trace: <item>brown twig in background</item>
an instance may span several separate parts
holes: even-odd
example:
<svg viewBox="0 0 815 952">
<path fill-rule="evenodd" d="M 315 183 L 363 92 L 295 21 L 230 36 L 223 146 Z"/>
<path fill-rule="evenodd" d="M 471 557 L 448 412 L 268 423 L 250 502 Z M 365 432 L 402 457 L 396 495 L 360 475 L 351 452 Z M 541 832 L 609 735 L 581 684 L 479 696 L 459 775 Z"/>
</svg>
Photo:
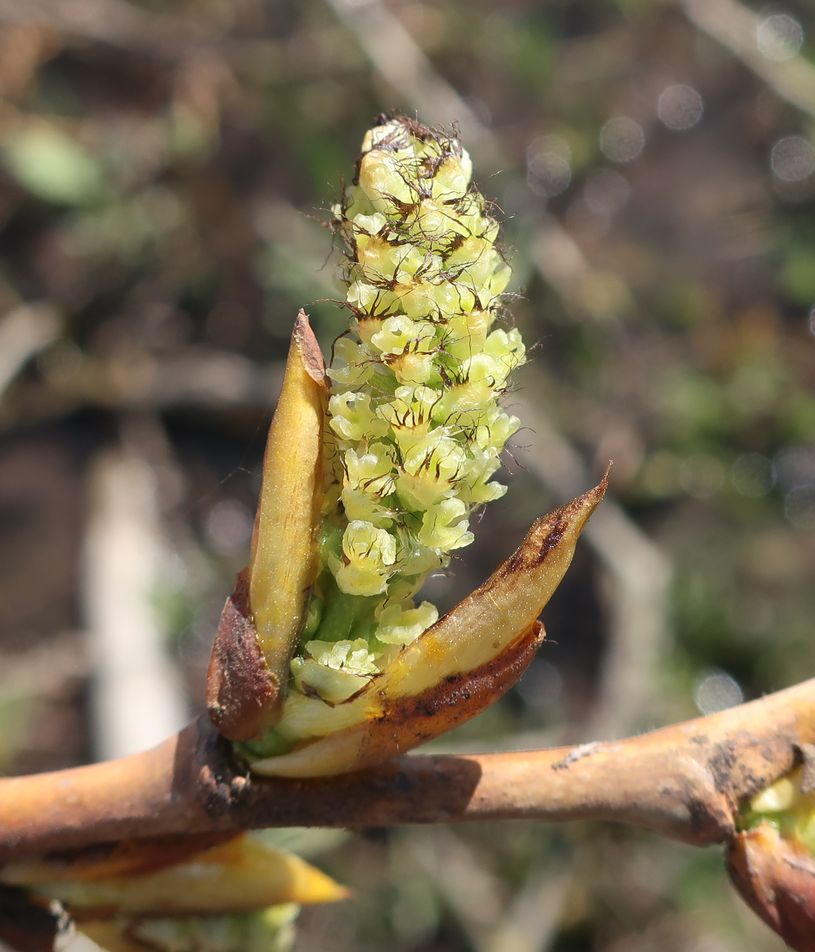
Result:
<svg viewBox="0 0 815 952">
<path fill-rule="evenodd" d="M 0 781 L 0 860 L 115 840 L 278 826 L 307 825 L 359 828 L 399 824 L 521 818 L 547 820 L 597 819 L 627 822 L 697 846 L 727 841 L 733 836 L 739 803 L 788 771 L 801 757 L 805 745 L 815 742 L 815 683 L 814 679 L 747 704 L 622 741 L 513 753 L 466 756 L 414 756 L 398 759 L 371 771 L 311 781 L 258 780 L 241 772 L 231 761 L 227 744 L 202 717 L 155 749 L 127 758 L 75 769 Z"/>
<path fill-rule="evenodd" d="M 106 450 L 94 461 L 90 486 L 90 518 L 84 548 L 82 593 L 88 628 L 86 637 L 94 671 L 91 699 L 94 712 L 95 748 L 99 757 L 109 758 L 133 753 L 157 742 L 189 718 L 178 674 L 164 650 L 163 634 L 152 604 L 144 595 L 155 588 L 168 558 L 160 509 L 157 473 L 145 458 L 135 434 L 150 428 L 146 420 L 137 425 L 133 422 L 124 430 L 129 442 L 121 451 Z"/>
<path fill-rule="evenodd" d="M 725 47 L 766 84 L 778 96 L 810 116 L 815 116 L 815 67 L 803 56 L 793 56 L 785 62 L 774 62 L 766 58 L 759 49 L 756 42 L 757 29 L 766 14 L 758 15 L 736 0 L 680 0 L 680 7 L 693 25 Z"/>
<path fill-rule="evenodd" d="M 654 713 L 656 689 L 654 672 L 669 637 L 667 620 L 672 567 L 668 558 L 637 526 L 614 497 L 608 495 L 585 529 L 585 538 L 594 551 L 608 581 L 608 644 L 594 707 L 576 739 L 603 731 L 607 737 L 621 737 L 641 725 L 644 712 Z M 535 402 L 521 397 L 515 401 L 523 419 L 527 421 L 545 451 L 527 456 L 523 463 L 556 498 L 569 499 L 570 487 L 589 482 L 587 469 L 577 450 L 560 434 Z"/>
<path fill-rule="evenodd" d="M 259 62 L 274 53 L 274 44 L 260 40 L 229 41 L 208 31 L 197 20 L 173 14 L 153 13 L 125 0 L 68 0 L 62 3 L 51 0 L 31 0 L 22 6 L 11 0 L 0 0 L 0 22 L 8 24 L 36 25 L 56 31 L 66 36 L 108 45 L 123 51 L 177 64 L 187 58 L 200 53 L 214 53 L 242 66 Z"/>
<path fill-rule="evenodd" d="M 28 304 L 21 305 L 6 313 L 0 322 L 0 394 L 4 393 L 11 382 L 26 363 L 56 340 L 60 332 L 60 321 L 58 315 L 46 305 Z"/>
<path fill-rule="evenodd" d="M 495 168 L 511 168 L 514 164 L 488 126 L 461 93 L 441 75 L 396 15 L 379 0 L 371 0 L 362 6 L 342 0 L 325 1 L 352 36 L 398 103 L 406 109 L 445 125 L 456 125 L 474 153 L 479 154 L 485 165 Z M 583 292 L 606 282 L 606 276 L 591 265 L 572 236 L 552 214 L 538 208 L 535 225 L 535 237 L 519 235 L 520 243 L 532 249 L 530 264 L 575 312 L 595 320 L 609 317 L 597 303 L 601 296 Z M 513 266 L 523 268 L 522 260 Z"/>
</svg>

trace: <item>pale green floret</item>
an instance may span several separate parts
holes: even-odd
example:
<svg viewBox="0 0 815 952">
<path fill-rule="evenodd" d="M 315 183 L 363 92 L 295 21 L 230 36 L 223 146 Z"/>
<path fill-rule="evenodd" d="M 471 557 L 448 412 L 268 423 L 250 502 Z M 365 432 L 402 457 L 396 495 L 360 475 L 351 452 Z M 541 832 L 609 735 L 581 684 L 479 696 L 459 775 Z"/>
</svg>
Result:
<svg viewBox="0 0 815 952">
<path fill-rule="evenodd" d="M 381 498 L 389 495 L 395 490 L 395 479 L 398 469 L 396 450 L 391 444 L 378 440 L 367 445 L 363 443 L 358 450 L 348 449 L 344 457 L 345 476 L 344 489 L 357 489 Z"/>
<path fill-rule="evenodd" d="M 429 549 L 446 552 L 469 545 L 474 539 L 473 533 L 468 530 L 467 507 L 461 498 L 446 498 L 429 507 L 422 515 L 422 525 L 417 537 L 419 542 Z"/>
<path fill-rule="evenodd" d="M 386 592 L 388 578 L 393 572 L 392 568 L 396 561 L 396 540 L 389 532 L 364 520 L 353 520 L 346 526 L 342 539 L 342 560 L 335 556 L 328 562 L 340 589 L 347 594 L 369 596 Z"/>
<path fill-rule="evenodd" d="M 306 689 L 315 692 L 326 701 L 336 703 L 346 700 L 367 684 L 371 677 L 379 671 L 376 660 L 365 639 L 330 642 L 311 640 L 305 644 L 306 657 L 292 659 L 292 670 L 295 686 L 302 691 Z"/>
<path fill-rule="evenodd" d="M 346 338 L 340 338 L 335 345 L 335 364 L 326 371 L 334 386 L 339 389 L 364 387 L 371 378 L 375 372 L 374 364 L 359 344 Z"/>
<path fill-rule="evenodd" d="M 431 425 L 432 410 L 439 397 L 438 392 L 427 386 L 402 386 L 396 388 L 393 399 L 379 407 L 377 412 L 389 425 L 392 436 L 400 452 L 404 455 L 421 440 L 426 437 Z"/>
<path fill-rule="evenodd" d="M 351 442 L 357 442 L 365 438 L 384 436 L 388 430 L 387 423 L 376 415 L 371 406 L 371 395 L 360 392 L 348 391 L 331 397 L 329 403 L 330 426 L 341 439 Z"/>
<path fill-rule="evenodd" d="M 370 337 L 370 343 L 375 351 L 385 358 L 402 354 L 406 352 L 432 354 L 436 350 L 435 329 L 432 323 L 421 321 L 415 321 L 404 315 L 396 315 L 383 321 L 380 329 Z"/>
<path fill-rule="evenodd" d="M 346 247 L 347 304 L 353 315 L 351 332 L 336 341 L 329 377 L 333 394 L 329 400 L 328 470 L 321 572 L 314 589 L 320 607 L 292 666 L 293 684 L 275 740 L 288 745 L 323 732 L 328 704 L 333 705 L 332 725 L 341 717 L 342 702 L 364 687 L 393 657 L 437 620 L 437 611 L 428 601 L 416 606 L 412 598 L 430 572 L 446 566 L 452 553 L 474 540 L 468 523 L 475 508 L 503 495 L 506 487 L 493 481 L 504 445 L 521 424 L 497 404 L 513 370 L 525 361 L 525 350 L 518 330 L 493 329 L 511 273 L 495 243 L 499 228 L 481 194 L 471 186 L 471 161 L 456 138 L 396 117 L 366 133 L 357 178 L 335 210 L 336 227 Z"/>
<path fill-rule="evenodd" d="M 498 407 L 492 407 L 478 419 L 473 428 L 473 438 L 476 445 L 480 450 L 490 448 L 499 452 L 511 436 L 515 434 L 521 427 L 521 422 L 519 418 L 508 414 Z"/>
<path fill-rule="evenodd" d="M 375 442 L 365 450 L 363 446 L 358 453 L 353 449 L 347 449 L 344 458 L 345 476 L 340 497 L 347 517 L 351 521 L 367 521 L 381 528 L 389 528 L 397 514 L 384 501 L 394 493 L 397 467 L 394 447 L 387 443 Z"/>
<path fill-rule="evenodd" d="M 502 497 L 506 492 L 507 486 L 489 480 L 500 467 L 501 463 L 498 453 L 492 448 L 485 450 L 474 450 L 468 464 L 466 472 L 459 485 L 458 490 L 459 497 L 470 505 L 480 505 Z"/>
<path fill-rule="evenodd" d="M 379 623 L 376 629 L 376 638 L 386 644 L 406 645 L 416 639 L 420 634 L 437 621 L 438 617 L 438 612 L 435 606 L 425 600 L 420 606 L 404 608 L 400 605 L 391 605 L 382 609 L 379 615 Z M 413 605 L 408 601 L 407 605 Z"/>
</svg>

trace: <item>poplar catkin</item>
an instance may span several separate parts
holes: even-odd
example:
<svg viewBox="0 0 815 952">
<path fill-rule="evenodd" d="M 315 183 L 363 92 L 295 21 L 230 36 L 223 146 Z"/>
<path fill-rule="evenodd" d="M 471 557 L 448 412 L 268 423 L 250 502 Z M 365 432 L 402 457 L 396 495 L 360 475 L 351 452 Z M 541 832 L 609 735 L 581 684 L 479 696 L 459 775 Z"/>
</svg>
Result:
<svg viewBox="0 0 815 952">
<path fill-rule="evenodd" d="M 495 244 L 499 229 L 482 194 L 471 184 L 471 160 L 456 136 L 403 117 L 386 118 L 365 135 L 356 178 L 334 210 L 335 224 L 346 254 L 343 276 L 353 325 L 335 344 L 330 376 L 328 469 L 329 477 L 321 554 L 323 572 L 317 583 L 301 651 L 292 664 L 295 690 L 336 703 L 354 694 L 400 650 L 435 622 L 439 614 L 428 601 L 416 606 L 412 597 L 430 572 L 448 565 L 450 553 L 471 543 L 470 517 L 476 508 L 503 495 L 506 487 L 493 480 L 504 445 L 521 423 L 498 405 L 512 371 L 526 358 L 519 331 L 493 328 L 512 272 Z"/>
</svg>

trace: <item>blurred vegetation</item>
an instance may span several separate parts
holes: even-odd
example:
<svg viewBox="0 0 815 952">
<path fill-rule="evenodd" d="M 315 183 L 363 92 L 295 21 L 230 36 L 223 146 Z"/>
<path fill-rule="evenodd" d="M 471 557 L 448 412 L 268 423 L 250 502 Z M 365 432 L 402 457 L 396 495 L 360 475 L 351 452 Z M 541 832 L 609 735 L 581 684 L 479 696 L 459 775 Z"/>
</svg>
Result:
<svg viewBox="0 0 815 952">
<path fill-rule="evenodd" d="M 294 314 L 305 305 L 327 350 L 343 325 L 324 222 L 374 114 L 397 108 L 429 122 L 459 120 L 482 188 L 496 197 L 507 220 L 503 236 L 515 271 L 513 318 L 536 350 L 516 395 L 538 413 L 507 460 L 512 491 L 483 518 L 480 536 L 432 596 L 449 605 L 513 548 L 531 517 L 560 500 L 553 466 L 564 446 L 576 449 L 587 479 L 614 458 L 613 491 L 633 532 L 654 542 L 673 571 L 669 599 L 658 607 L 667 631 L 627 657 L 644 703 L 623 726 L 630 731 L 719 708 L 802 679 L 813 669 L 811 622 L 815 608 L 815 110 L 814 24 L 808 4 L 787 2 L 769 12 L 719 0 L 702 5 L 720 26 L 712 28 L 695 2 L 586 2 L 374 0 L 142 0 L 0 0 L 0 461 L 0 769 L 11 773 L 70 765 L 93 755 L 91 650 L 87 647 L 82 554 L 93 491 L 87 474 L 102 450 L 124 444 L 154 468 L 165 563 L 149 599 L 195 708 L 200 704 L 206 659 L 221 604 L 246 556 L 264 435 Z M 297 948 L 583 952 L 587 950 L 774 950 L 782 946 L 730 896 L 719 858 L 618 828 L 492 824 L 464 829 L 371 831 L 325 853 L 324 865 L 356 892 L 353 902 L 303 913 Z M 609 661 L 625 628 L 608 574 L 631 553 L 622 535 L 609 562 L 586 543 L 546 617 L 550 640 L 518 690 L 443 744 L 444 748 L 550 743 L 601 736 L 616 675 Z"/>
</svg>

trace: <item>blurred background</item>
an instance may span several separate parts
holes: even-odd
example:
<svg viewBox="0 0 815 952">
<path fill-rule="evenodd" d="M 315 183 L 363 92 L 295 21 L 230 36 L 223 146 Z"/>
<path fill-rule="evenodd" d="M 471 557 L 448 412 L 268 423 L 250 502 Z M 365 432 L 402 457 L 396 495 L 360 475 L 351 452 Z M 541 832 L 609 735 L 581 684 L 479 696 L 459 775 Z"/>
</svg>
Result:
<svg viewBox="0 0 815 952">
<path fill-rule="evenodd" d="M 512 316 L 534 351 L 507 402 L 526 423 L 505 463 L 512 492 L 484 515 L 477 540 L 429 592 L 443 609 L 479 582 L 517 544 L 533 517 L 587 488 L 613 457 L 612 489 L 545 617 L 550 637 L 521 684 L 497 706 L 434 746 L 446 750 L 501 749 L 614 737 L 723 708 L 811 675 L 815 591 L 815 19 L 807 2 L 746 6 L 736 0 L 506 0 L 390 0 L 0 0 L 0 773 L 39 771 L 125 753 L 155 742 L 201 708 L 206 661 L 220 608 L 246 558 L 263 447 L 293 318 L 305 306 L 327 351 L 345 324 L 327 220 L 375 114 L 396 109 L 431 123 L 458 123 L 482 188 L 504 210 L 504 243 L 514 269 Z M 513 952 L 781 950 L 782 945 L 731 895 L 717 850 L 697 851 L 616 826 L 508 823 L 309 837 L 311 855 L 356 892 L 353 902 L 303 912 L 297 949 Z"/>
</svg>

